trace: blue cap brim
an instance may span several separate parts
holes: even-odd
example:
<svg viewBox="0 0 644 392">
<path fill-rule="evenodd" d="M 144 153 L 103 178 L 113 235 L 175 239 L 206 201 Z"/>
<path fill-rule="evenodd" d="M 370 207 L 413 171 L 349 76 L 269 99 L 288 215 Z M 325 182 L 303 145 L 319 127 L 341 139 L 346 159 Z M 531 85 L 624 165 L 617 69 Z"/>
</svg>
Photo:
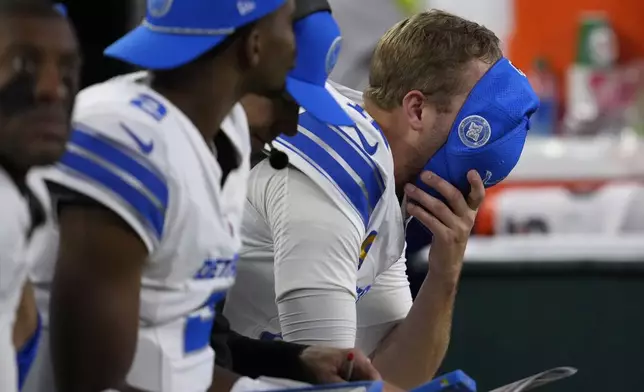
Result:
<svg viewBox="0 0 644 392">
<path fill-rule="evenodd" d="M 158 70 L 175 68 L 185 64 L 195 59 L 220 43 L 229 36 L 225 35 L 210 35 L 206 36 L 171 34 L 155 32 L 143 26 L 139 26 L 105 49 L 104 54 L 145 69 Z"/>
<path fill-rule="evenodd" d="M 287 77 L 286 86 L 287 90 L 298 103 L 303 108 L 320 121 L 333 125 L 344 126 L 353 126 L 355 123 L 342 108 L 324 86 L 320 86 L 298 80 L 292 77 Z"/>
</svg>

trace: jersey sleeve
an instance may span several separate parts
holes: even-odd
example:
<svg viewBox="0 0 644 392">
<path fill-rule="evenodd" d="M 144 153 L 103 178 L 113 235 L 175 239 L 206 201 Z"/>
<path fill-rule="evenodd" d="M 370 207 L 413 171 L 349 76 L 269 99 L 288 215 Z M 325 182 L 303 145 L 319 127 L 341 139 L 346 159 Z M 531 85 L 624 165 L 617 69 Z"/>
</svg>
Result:
<svg viewBox="0 0 644 392">
<path fill-rule="evenodd" d="M 14 185 L 4 181 L 0 171 L 0 223 L 0 269 L 0 313 L 7 311 L 6 304 L 22 286 L 22 272 L 27 270 L 26 258 L 26 241 L 29 225 L 27 202 Z M 14 308 L 8 312 L 15 312 Z"/>
<path fill-rule="evenodd" d="M 356 344 L 368 353 L 373 352 L 378 346 L 383 338 L 401 321 L 407 316 L 413 303 L 408 279 L 406 271 L 406 259 L 403 251 L 403 256 L 387 270 L 377 277 L 368 294 L 364 295 L 357 304 L 357 309 L 359 322 L 358 327 L 360 339 Z"/>
<path fill-rule="evenodd" d="M 168 176 L 164 172 L 168 166 L 165 161 L 164 146 L 153 127 L 137 119 L 120 116 L 101 115 L 82 118 L 74 124 L 67 151 L 56 166 L 42 173 L 43 178 L 48 182 L 88 198 L 111 210 L 123 219 L 139 236 L 150 253 L 154 250 L 164 232 L 169 198 L 169 185 Z"/>
<path fill-rule="evenodd" d="M 17 391 L 17 368 L 15 358 L 15 349 L 12 339 L 14 321 L 27 268 L 25 257 L 26 236 L 28 227 L 26 202 L 11 182 L 3 176 L 3 170 L 0 166 L 0 222 L 3 222 L 0 226 L 0 354 L 0 391 Z"/>
<path fill-rule="evenodd" d="M 387 154 L 385 144 L 378 141 L 375 129 L 362 130 L 355 127 L 334 127 L 315 119 L 308 111 L 300 114 L 297 134 L 290 137 L 281 136 L 275 140 L 275 145 L 282 149 L 289 157 L 289 163 L 304 173 L 320 187 L 320 191 L 325 192 L 336 204 L 336 208 L 343 212 L 356 228 L 363 229 L 368 226 L 372 214 L 385 192 L 387 184 L 377 159 L 383 154 Z M 351 109 L 353 119 L 363 127 L 372 128 L 357 110 Z"/>
<path fill-rule="evenodd" d="M 266 188 L 266 214 L 273 237 L 275 259 L 274 263 L 275 291 L 283 340 L 306 344 L 312 343 L 352 347 L 355 341 L 356 319 L 355 311 L 357 266 L 361 241 L 365 233 L 357 230 L 351 221 L 311 179 L 296 169 L 288 168 L 276 173 Z"/>
</svg>

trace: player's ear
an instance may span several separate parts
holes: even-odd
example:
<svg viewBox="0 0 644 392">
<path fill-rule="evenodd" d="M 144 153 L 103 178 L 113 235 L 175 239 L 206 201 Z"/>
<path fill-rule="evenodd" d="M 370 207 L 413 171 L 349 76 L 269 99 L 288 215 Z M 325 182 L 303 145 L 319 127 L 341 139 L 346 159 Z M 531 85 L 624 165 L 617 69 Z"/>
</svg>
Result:
<svg viewBox="0 0 644 392">
<path fill-rule="evenodd" d="M 405 95 L 402 101 L 402 112 L 411 128 L 415 131 L 422 131 L 425 120 L 423 117 L 425 115 L 424 110 L 426 106 L 426 99 L 423 93 L 417 90 L 412 90 Z"/>
<path fill-rule="evenodd" d="M 245 61 L 249 68 L 254 68 L 258 66 L 260 62 L 262 47 L 261 39 L 261 35 L 259 30 L 255 25 L 248 33 L 245 38 L 245 41 L 243 46 Z"/>
</svg>

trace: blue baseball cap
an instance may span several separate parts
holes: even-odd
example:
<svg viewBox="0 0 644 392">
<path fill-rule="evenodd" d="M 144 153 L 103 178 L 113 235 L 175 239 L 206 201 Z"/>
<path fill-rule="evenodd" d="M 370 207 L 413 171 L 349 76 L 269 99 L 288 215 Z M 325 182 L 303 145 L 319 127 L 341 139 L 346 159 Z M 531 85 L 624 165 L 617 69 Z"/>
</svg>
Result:
<svg viewBox="0 0 644 392">
<path fill-rule="evenodd" d="M 329 11 L 319 11 L 299 20 L 294 25 L 297 48 L 296 66 L 289 74 L 286 81 L 286 87 L 288 92 L 298 103 L 302 107 L 313 116 L 322 122 L 334 125 L 353 126 L 355 124 L 340 105 L 326 88 L 325 84 L 329 75 L 335 66 L 341 49 L 342 40 L 339 27 Z"/>
<path fill-rule="evenodd" d="M 530 118 L 539 106 L 539 100 L 525 75 L 506 58 L 502 58 L 489 69 L 473 88 L 456 118 L 446 142 L 430 160 L 424 169 L 435 173 L 455 186 L 465 194 L 470 193 L 470 185 L 467 179 L 467 173 L 471 170 L 477 170 L 484 182 L 486 188 L 497 184 L 510 174 L 520 158 L 530 126 Z M 429 188 L 418 178 L 417 185 L 427 192 L 442 199 L 437 192 Z"/>
<path fill-rule="evenodd" d="M 285 4 L 286 0 L 147 0 L 146 16 L 142 24 L 108 47 L 104 52 L 105 56 L 113 57 L 142 68 L 155 70 L 176 68 L 193 60 L 219 44 L 241 27 L 257 20 L 275 11 Z"/>
</svg>

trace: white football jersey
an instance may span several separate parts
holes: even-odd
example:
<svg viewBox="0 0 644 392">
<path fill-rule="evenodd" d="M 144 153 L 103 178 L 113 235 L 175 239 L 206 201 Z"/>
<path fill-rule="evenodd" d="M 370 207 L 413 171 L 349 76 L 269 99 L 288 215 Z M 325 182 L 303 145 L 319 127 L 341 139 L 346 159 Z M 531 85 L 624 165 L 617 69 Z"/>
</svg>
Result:
<svg viewBox="0 0 644 392">
<path fill-rule="evenodd" d="M 342 95 L 329 84 L 328 89 L 356 123 L 358 127 L 335 127 L 319 122 L 308 113 L 301 113 L 298 136 L 277 138 L 274 145 L 289 155 L 290 166 L 280 171 L 273 170 L 267 161 L 262 161 L 251 170 L 248 199 L 242 229 L 243 246 L 238 267 L 238 284 L 228 293 L 224 312 L 234 330 L 247 336 L 258 338 L 282 338 L 289 341 L 324 344 L 341 347 L 357 346 L 367 352 L 371 352 L 393 324 L 404 318 L 412 304 L 404 262 L 404 227 L 400 203 L 396 197 L 392 156 L 383 133 L 362 107 Z M 316 303 L 314 298 L 323 291 L 325 296 L 323 302 Z"/>
<path fill-rule="evenodd" d="M 32 222 L 27 201 L 23 196 L 14 182 L 4 169 L 0 167 L 0 220 L 3 224 L 0 224 L 0 391 L 17 391 L 17 378 L 16 353 L 13 343 L 13 329 L 18 305 L 27 274 L 28 266 L 26 259 L 26 251 L 28 243 L 28 237 Z"/>
<path fill-rule="evenodd" d="M 40 314 L 43 327 L 47 329 L 49 322 L 49 301 L 51 285 L 54 272 L 56 259 L 58 255 L 59 237 L 58 225 L 53 218 L 51 197 L 43 178 L 43 174 L 47 172 L 48 168 L 35 168 L 30 171 L 27 177 L 27 182 L 34 195 L 40 202 L 47 217 L 46 221 L 34 231 L 27 250 L 27 259 L 29 266 L 28 277 L 33 286 L 37 306 Z"/>
<path fill-rule="evenodd" d="M 83 90 L 77 97 L 73 120 L 74 129 L 66 154 L 56 166 L 43 174 L 46 181 L 62 186 L 95 200 L 119 215 L 138 235 L 149 250 L 149 257 L 143 273 L 140 310 L 140 326 L 135 359 L 127 379 L 132 386 L 149 391 L 204 391 L 210 386 L 214 360 L 214 354 L 208 343 L 214 316 L 214 305 L 234 282 L 238 250 L 241 246 L 240 227 L 249 169 L 250 141 L 246 115 L 241 105 L 236 105 L 220 127 L 236 151 L 238 167 L 229 173 L 222 187 L 222 170 L 211 149 L 189 119 L 170 102 L 147 85 L 145 72 L 116 78 Z"/>
</svg>

